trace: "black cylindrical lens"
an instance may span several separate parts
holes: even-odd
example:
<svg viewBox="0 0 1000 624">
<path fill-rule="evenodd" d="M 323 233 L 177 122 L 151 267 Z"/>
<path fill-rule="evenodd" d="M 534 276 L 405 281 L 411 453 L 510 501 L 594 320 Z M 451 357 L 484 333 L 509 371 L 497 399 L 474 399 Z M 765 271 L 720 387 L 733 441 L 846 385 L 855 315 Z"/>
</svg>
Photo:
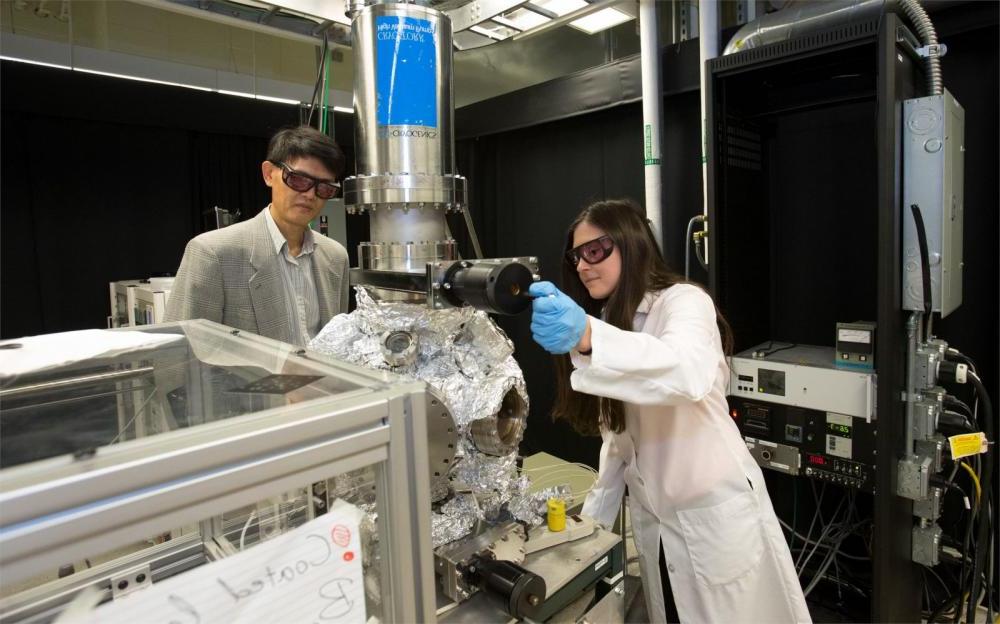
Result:
<svg viewBox="0 0 1000 624">
<path fill-rule="evenodd" d="M 481 310 L 493 313 L 510 315 L 517 314 L 527 309 L 532 302 L 527 290 L 533 282 L 533 272 L 525 265 L 514 261 L 503 263 L 477 263 L 473 261 L 461 262 L 447 278 L 448 290 L 452 298 Z"/>
</svg>

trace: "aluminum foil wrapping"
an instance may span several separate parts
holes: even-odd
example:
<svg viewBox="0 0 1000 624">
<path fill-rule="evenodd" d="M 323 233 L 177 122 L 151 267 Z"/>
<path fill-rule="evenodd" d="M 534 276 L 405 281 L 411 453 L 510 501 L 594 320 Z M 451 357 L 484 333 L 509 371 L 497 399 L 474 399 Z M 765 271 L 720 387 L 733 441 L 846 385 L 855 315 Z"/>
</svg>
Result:
<svg viewBox="0 0 1000 624">
<path fill-rule="evenodd" d="M 432 512 L 432 544 L 434 548 L 452 542 L 469 534 L 478 520 L 482 519 L 482 514 L 475 496 L 468 494 L 458 494 L 441 507 L 440 512 Z"/>
<path fill-rule="evenodd" d="M 327 488 L 331 498 L 339 498 L 363 508 L 374 503 L 375 499 L 375 473 L 373 467 L 365 467 L 360 469 L 347 472 L 327 480 Z"/>
<path fill-rule="evenodd" d="M 523 375 L 513 356 L 513 344 L 488 315 L 469 307 L 435 310 L 424 305 L 374 301 L 363 287 L 357 287 L 357 309 L 352 313 L 335 316 L 310 343 L 310 348 L 341 360 L 427 382 L 436 389 L 452 415 L 459 435 L 456 456 L 446 480 L 432 482 L 432 500 L 441 501 L 453 491 L 472 494 L 473 506 L 463 493 L 446 502 L 434 516 L 434 546 L 466 536 L 480 519 L 491 521 L 501 517 L 508 505 L 524 496 L 527 481 L 517 478 L 516 451 L 524 430 L 528 401 Z M 390 332 L 408 332 L 416 342 L 416 356 L 402 365 L 391 366 L 384 352 L 383 338 Z M 342 491 L 347 499 L 359 502 L 357 492 L 364 492 L 364 479 L 348 476 L 330 487 L 333 492 Z M 503 440 L 489 440 L 490 436 L 497 437 L 497 413 L 503 411 Z"/>
<path fill-rule="evenodd" d="M 543 489 L 536 492 L 519 496 L 510 502 L 508 509 L 513 518 L 526 524 L 530 527 L 538 526 L 545 522 L 547 511 L 547 501 L 553 497 L 568 499 L 573 495 L 569 484 L 564 484 Z"/>
</svg>

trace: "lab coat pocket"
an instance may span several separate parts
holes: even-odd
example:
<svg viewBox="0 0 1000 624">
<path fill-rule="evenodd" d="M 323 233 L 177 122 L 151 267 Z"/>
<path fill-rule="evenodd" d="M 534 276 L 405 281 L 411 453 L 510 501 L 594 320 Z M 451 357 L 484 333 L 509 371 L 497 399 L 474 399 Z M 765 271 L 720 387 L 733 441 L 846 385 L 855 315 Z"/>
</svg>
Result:
<svg viewBox="0 0 1000 624">
<path fill-rule="evenodd" d="M 677 512 L 694 571 L 700 580 L 709 585 L 722 585 L 737 579 L 755 568 L 760 562 L 764 547 L 760 512 L 754 492 L 746 492 L 713 507 L 682 510 Z"/>
</svg>

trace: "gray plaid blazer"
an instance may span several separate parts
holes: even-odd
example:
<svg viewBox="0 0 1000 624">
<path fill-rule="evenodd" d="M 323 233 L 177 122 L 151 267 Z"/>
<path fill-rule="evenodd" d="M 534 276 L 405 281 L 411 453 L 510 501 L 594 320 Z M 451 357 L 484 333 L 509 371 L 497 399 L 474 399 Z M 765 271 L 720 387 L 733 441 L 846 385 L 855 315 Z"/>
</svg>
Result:
<svg viewBox="0 0 1000 624">
<path fill-rule="evenodd" d="M 292 342 L 292 319 L 288 318 L 280 264 L 268 231 L 264 213 L 262 210 L 255 218 L 199 235 L 188 243 L 169 296 L 165 321 L 171 321 L 202 318 L 285 342 Z M 349 287 L 348 254 L 341 244 L 317 233 L 314 237 L 313 270 L 318 297 L 321 327 L 335 315 L 347 311 Z"/>
</svg>

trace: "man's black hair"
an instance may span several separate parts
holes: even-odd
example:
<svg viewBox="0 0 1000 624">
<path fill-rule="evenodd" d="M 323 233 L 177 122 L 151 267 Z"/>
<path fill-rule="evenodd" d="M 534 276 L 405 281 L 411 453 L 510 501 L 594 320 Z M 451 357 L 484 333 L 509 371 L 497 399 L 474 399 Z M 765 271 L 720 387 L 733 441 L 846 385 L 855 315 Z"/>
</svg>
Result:
<svg viewBox="0 0 1000 624">
<path fill-rule="evenodd" d="M 310 126 L 303 125 L 297 127 L 282 129 L 273 136 L 270 141 L 267 154 L 267 160 L 277 162 L 288 162 L 298 158 L 313 157 L 320 161 L 339 181 L 343 178 L 345 163 L 345 155 L 333 139 Z"/>
</svg>

